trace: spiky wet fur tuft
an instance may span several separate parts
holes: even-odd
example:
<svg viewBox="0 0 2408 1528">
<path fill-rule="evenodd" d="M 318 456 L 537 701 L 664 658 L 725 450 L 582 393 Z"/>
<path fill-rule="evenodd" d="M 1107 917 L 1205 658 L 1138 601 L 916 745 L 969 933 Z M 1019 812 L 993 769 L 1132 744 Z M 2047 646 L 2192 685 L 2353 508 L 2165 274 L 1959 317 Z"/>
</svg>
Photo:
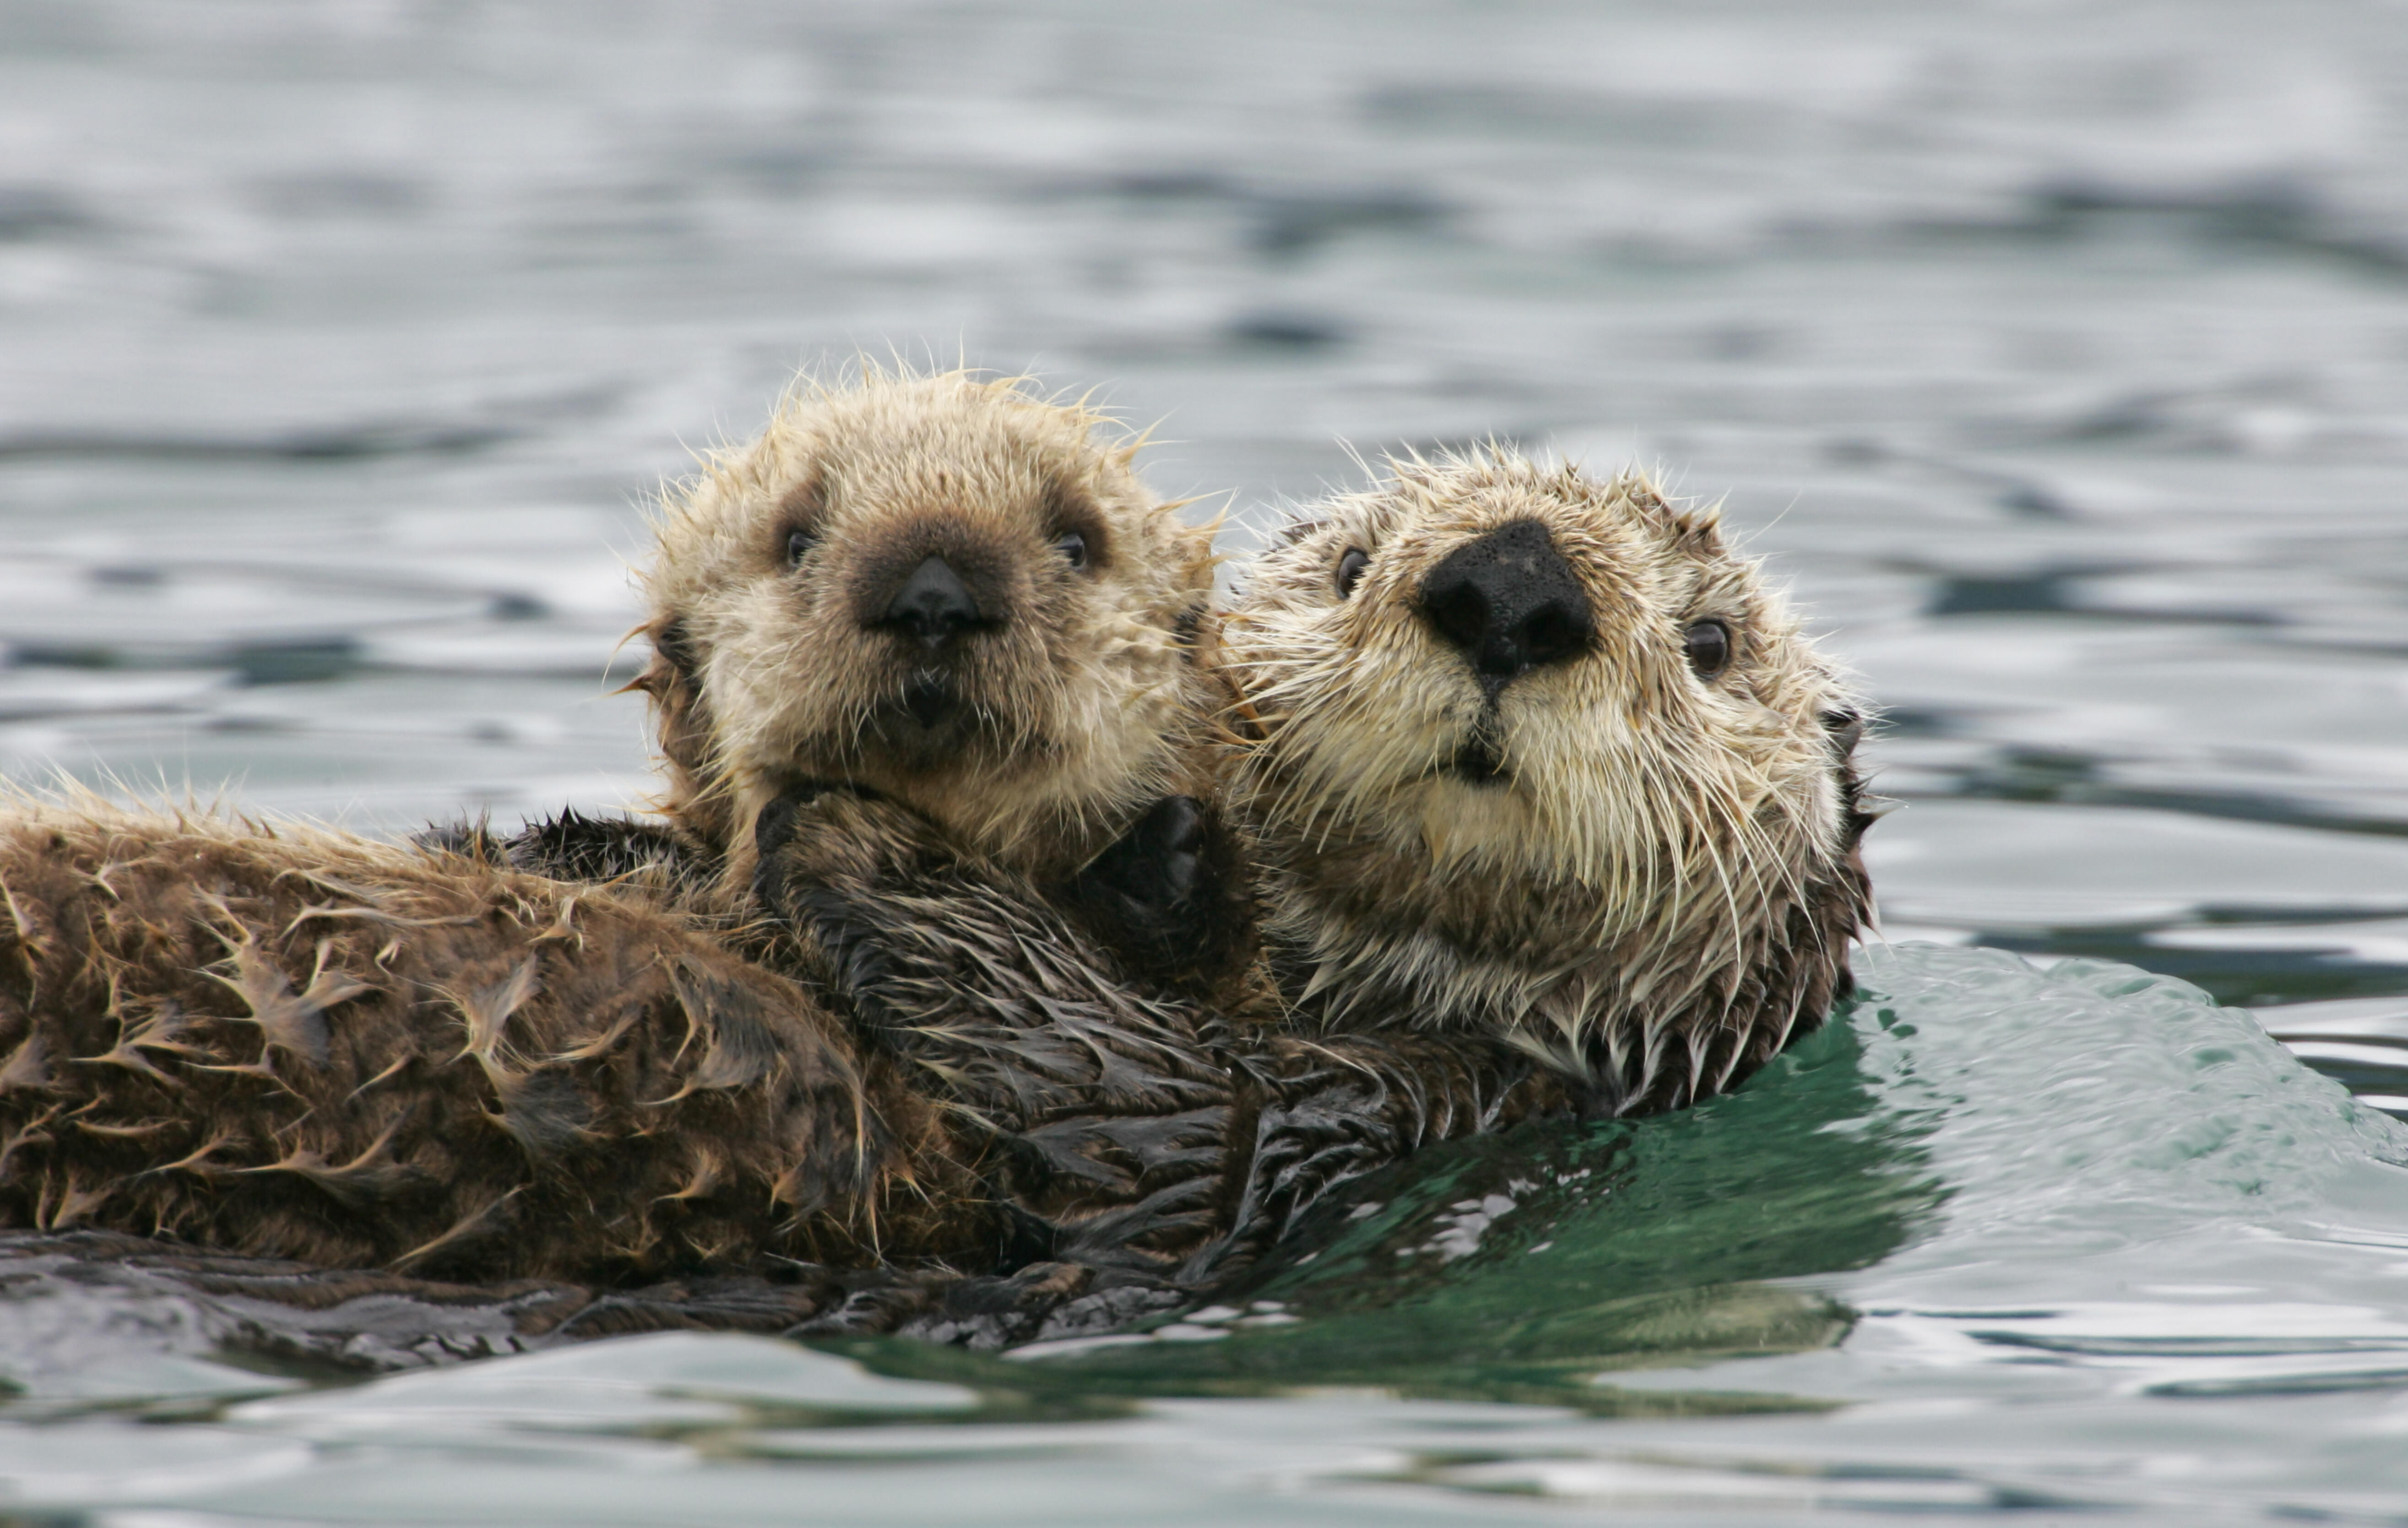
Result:
<svg viewBox="0 0 2408 1528">
<path fill-rule="evenodd" d="M 862 1262 L 891 1242 L 924 1257 L 982 1253 L 996 1235 L 970 1161 L 933 1104 L 853 1041 L 802 988 L 731 954 L 693 921 L 637 894 L 566 886 L 457 855 L 422 853 L 297 828 L 21 798 L 0 823 L 0 1223 L 20 1228 L 106 1227 L 327 1265 L 612 1281 L 662 1272 L 755 1265 L 765 1254 Z"/>
<path fill-rule="evenodd" d="M 1498 1032 L 1591 1076 L 1621 1112 L 1674 1106 L 1727 1087 L 1820 1019 L 1846 985 L 1846 946 L 1869 913 L 1856 845 L 1864 825 L 1850 756 L 1862 713 L 1753 564 L 1735 554 L 1712 511 L 1677 507 L 1635 472 L 1603 482 L 1497 448 L 1392 464 L 1385 483 L 1311 508 L 1286 539 L 1260 558 L 1223 636 L 1248 736 L 1232 795 L 1259 840 L 1265 926 L 1304 1020 L 1330 1029 L 1401 1024 Z M 1455 548 L 1516 521 L 1541 525 L 1587 596 L 1596 640 L 1581 656 L 1523 673 L 1490 706 L 1471 668 L 1418 611 L 1420 582 Z M 1684 630 L 1706 617 L 1727 623 L 1736 649 L 1727 670 L 1702 679 L 1684 656 Z M 1468 779 L 1455 764 L 1477 742 L 1498 765 L 1495 779 Z M 1341 593 L 1335 569 L 1349 549 L 1369 556 L 1352 596 Z"/>
</svg>

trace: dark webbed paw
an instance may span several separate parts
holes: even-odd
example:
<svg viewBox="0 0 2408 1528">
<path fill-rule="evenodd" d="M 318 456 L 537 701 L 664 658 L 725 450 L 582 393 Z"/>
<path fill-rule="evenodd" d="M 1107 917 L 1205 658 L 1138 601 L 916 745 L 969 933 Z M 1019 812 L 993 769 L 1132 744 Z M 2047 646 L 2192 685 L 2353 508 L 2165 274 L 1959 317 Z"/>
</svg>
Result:
<svg viewBox="0 0 2408 1528">
<path fill-rule="evenodd" d="M 760 906 L 774 915 L 794 923 L 802 897 L 830 889 L 862 894 L 911 874 L 945 853 L 941 836 L 923 818 L 866 787 L 811 780 L 795 783 L 761 809 L 752 826 L 756 859 L 752 885 Z"/>
<path fill-rule="evenodd" d="M 1140 978 L 1207 998 L 1224 998 L 1252 956 L 1250 895 L 1235 845 L 1211 811 L 1192 797 L 1170 796 L 1158 800 L 1117 841 L 1053 894 Z"/>
<path fill-rule="evenodd" d="M 794 841 L 807 808 L 834 792 L 865 800 L 881 800 L 876 792 L 864 787 L 808 779 L 791 786 L 763 808 L 754 822 L 754 844 L 759 860 L 765 865 Z"/>
<path fill-rule="evenodd" d="M 1089 895 L 1111 905 L 1129 932 L 1171 937 L 1192 920 L 1212 869 L 1205 863 L 1206 817 L 1200 803 L 1187 796 L 1164 797 L 1076 878 L 1076 884 Z"/>
</svg>

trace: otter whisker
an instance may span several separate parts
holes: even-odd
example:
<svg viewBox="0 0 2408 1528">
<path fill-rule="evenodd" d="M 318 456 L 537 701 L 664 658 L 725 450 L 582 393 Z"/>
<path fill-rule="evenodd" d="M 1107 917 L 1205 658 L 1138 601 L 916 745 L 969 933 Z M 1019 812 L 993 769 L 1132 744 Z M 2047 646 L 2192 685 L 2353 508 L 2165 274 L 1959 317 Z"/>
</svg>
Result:
<svg viewBox="0 0 2408 1528">
<path fill-rule="evenodd" d="M 1263 557 L 1222 635 L 1243 705 L 1226 725 L 1242 735 L 1232 783 L 1265 850 L 1268 933 L 1286 946 L 1304 1011 L 1335 1027 L 1405 1012 L 1424 1025 L 1555 1035 L 1546 1046 L 1592 1049 L 1621 1089 L 1617 1109 L 1660 1108 L 1722 1087 L 1784 1042 L 1845 981 L 1842 959 L 1865 901 L 1837 805 L 1846 774 L 1833 766 L 1818 717 L 1844 698 L 1761 577 L 1729 550 L 1711 507 L 1677 506 L 1636 472 L 1599 482 L 1569 465 L 1542 468 L 1492 440 L 1456 452 L 1400 451 L 1375 487 L 1317 503 Z M 1500 612 L 1548 609 L 1580 641 L 1532 648 L 1534 627 L 1449 627 L 1418 593 L 1453 552 L 1511 528 L 1514 551 L 1470 563 L 1487 582 L 1461 619 L 1506 622 Z M 1739 634 L 1736 664 L 1696 668 L 1682 635 L 1702 610 Z M 1497 761 L 1463 779 L 1465 738 Z"/>
</svg>

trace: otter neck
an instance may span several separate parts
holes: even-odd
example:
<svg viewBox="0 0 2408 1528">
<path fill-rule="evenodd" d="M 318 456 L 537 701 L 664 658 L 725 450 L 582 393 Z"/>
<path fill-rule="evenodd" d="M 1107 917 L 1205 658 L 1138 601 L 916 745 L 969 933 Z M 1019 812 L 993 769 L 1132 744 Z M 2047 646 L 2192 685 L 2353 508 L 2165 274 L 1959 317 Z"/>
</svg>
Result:
<svg viewBox="0 0 2408 1528">
<path fill-rule="evenodd" d="M 1274 973 L 1297 1021 L 1326 1031 L 1400 1027 L 1488 1032 L 1530 1050 L 1591 1085 L 1608 1113 L 1664 1108 L 1727 1087 L 1776 1052 L 1798 1028 L 1816 1023 L 1846 984 L 1844 949 L 1866 912 L 1863 873 L 1852 858 L 1799 852 L 1800 874 L 1753 885 L 1736 901 L 1657 875 L 1657 897 L 1619 897 L 1573 880 L 1469 871 L 1451 876 L 1408 847 L 1344 828 L 1317 834 L 1266 832 L 1265 938 Z"/>
</svg>

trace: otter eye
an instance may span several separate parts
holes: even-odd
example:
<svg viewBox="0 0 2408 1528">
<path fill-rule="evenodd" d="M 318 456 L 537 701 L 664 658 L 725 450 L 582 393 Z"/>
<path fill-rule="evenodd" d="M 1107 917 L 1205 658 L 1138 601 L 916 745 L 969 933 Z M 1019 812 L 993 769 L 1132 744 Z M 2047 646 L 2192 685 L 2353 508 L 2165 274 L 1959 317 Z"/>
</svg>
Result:
<svg viewBox="0 0 2408 1528">
<path fill-rule="evenodd" d="M 1336 569 L 1335 585 L 1340 598 L 1349 598 L 1368 569 L 1369 558 L 1367 553 L 1358 548 L 1348 548 L 1340 559 Z"/>
<path fill-rule="evenodd" d="M 1729 627 L 1721 620 L 1705 620 L 1689 625 L 1684 634 L 1684 653 L 1689 665 L 1701 679 L 1713 679 L 1722 672 L 1730 660 L 1732 646 Z"/>
<path fill-rule="evenodd" d="M 799 564 L 818 539 L 809 529 L 798 527 L 790 531 L 785 543 L 785 555 L 790 566 Z"/>
<path fill-rule="evenodd" d="M 1085 569 L 1088 561 L 1087 544 L 1083 536 L 1076 532 L 1068 532 L 1056 539 L 1053 545 L 1073 569 Z"/>
</svg>

